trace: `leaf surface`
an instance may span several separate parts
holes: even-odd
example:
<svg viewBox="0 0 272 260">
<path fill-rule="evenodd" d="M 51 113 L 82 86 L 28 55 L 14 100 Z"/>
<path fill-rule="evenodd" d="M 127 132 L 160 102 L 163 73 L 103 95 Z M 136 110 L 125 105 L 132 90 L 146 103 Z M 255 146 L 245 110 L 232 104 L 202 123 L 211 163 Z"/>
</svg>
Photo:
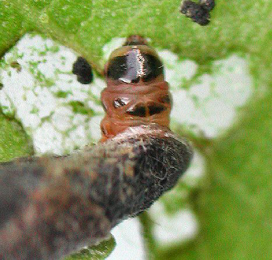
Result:
<svg viewBox="0 0 272 260">
<path fill-rule="evenodd" d="M 193 242 L 173 248 L 164 248 L 152 247 L 153 253 L 160 259 L 196 259 L 272 259 L 271 239 L 272 213 L 271 176 L 272 128 L 272 96 L 271 92 L 272 82 L 271 72 L 272 68 L 272 2 L 268 0 L 252 1 L 218 0 L 216 7 L 212 13 L 212 22 L 208 27 L 202 27 L 193 23 L 179 13 L 180 1 L 128 0 L 88 0 L 84 1 L 58 0 L 1 0 L 0 5 L 0 53 L 2 54 L 9 48 L 27 31 L 31 29 L 47 34 L 63 44 L 72 48 L 87 58 L 98 71 L 102 72 L 102 47 L 114 37 L 125 37 L 132 34 L 140 34 L 150 38 L 153 46 L 172 50 L 182 58 L 193 59 L 205 68 L 212 61 L 236 53 L 247 54 L 250 60 L 250 66 L 257 92 L 244 110 L 240 112 L 239 119 L 226 135 L 211 142 L 200 142 L 201 150 L 207 161 L 207 174 L 205 185 L 191 201 L 197 213 L 201 228 L 199 236 Z M 0 159 L 5 160 L 32 152 L 22 131 L 18 129 L 11 120 L 0 117 L 1 126 Z"/>
</svg>

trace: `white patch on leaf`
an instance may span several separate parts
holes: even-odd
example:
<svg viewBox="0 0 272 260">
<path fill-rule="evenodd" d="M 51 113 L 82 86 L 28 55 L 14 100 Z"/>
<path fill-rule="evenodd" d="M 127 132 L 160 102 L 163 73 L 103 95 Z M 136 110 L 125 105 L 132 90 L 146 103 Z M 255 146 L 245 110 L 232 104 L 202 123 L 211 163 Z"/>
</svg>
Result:
<svg viewBox="0 0 272 260">
<path fill-rule="evenodd" d="M 171 244 L 183 242 L 194 239 L 197 235 L 199 229 L 197 220 L 194 213 L 188 209 L 182 209 L 173 214 L 170 215 L 165 212 L 164 206 L 159 200 L 150 208 L 149 213 L 153 221 L 154 221 L 153 232 L 156 242 L 164 246 L 170 245 Z"/>
<path fill-rule="evenodd" d="M 235 122 L 237 113 L 241 107 L 245 105 L 253 93 L 253 81 L 251 77 L 246 59 L 240 57 L 236 55 L 233 55 L 226 59 L 214 62 L 212 66 L 212 73 L 202 75 L 197 78 L 197 83 L 193 83 L 188 90 L 182 89 L 176 90 L 175 88 L 172 93 L 173 97 L 173 109 L 171 114 L 172 122 L 173 124 L 178 123 L 189 129 L 199 136 L 209 138 L 215 138 L 227 131 L 233 124 Z"/>
<path fill-rule="evenodd" d="M 21 122 L 28 135 L 32 138 L 36 154 L 50 153 L 59 154 L 68 153 L 77 148 L 82 147 L 95 140 L 100 139 L 100 131 L 97 126 L 97 120 L 94 128 L 92 124 L 92 117 L 88 113 L 73 112 L 73 105 L 76 106 L 77 102 L 86 109 L 92 111 L 93 115 L 102 117 L 104 112 L 99 103 L 101 90 L 105 87 L 105 82 L 95 76 L 93 83 L 86 85 L 80 84 L 72 73 L 72 67 L 78 55 L 71 50 L 49 39 L 45 39 L 37 35 L 28 34 L 23 37 L 11 51 L 4 56 L 0 73 L 0 79 L 4 86 L 0 92 L 0 104 L 5 114 L 10 115 L 14 115 L 17 120 Z M 11 66 L 13 62 L 19 63 L 21 69 L 19 70 Z"/>
<path fill-rule="evenodd" d="M 116 226 L 111 232 L 114 237 L 116 241 L 116 246 L 112 253 L 109 255 L 108 260 L 145 260 L 146 258 L 145 248 L 140 225 L 138 218 L 133 218 L 125 221 Z"/>
</svg>

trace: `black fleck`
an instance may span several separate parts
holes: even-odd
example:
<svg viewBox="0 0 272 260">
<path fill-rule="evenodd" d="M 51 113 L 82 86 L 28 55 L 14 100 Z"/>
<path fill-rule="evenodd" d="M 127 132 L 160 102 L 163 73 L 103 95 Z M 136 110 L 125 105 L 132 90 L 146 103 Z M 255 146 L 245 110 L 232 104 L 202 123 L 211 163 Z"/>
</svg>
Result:
<svg viewBox="0 0 272 260">
<path fill-rule="evenodd" d="M 93 79 L 93 75 L 92 68 L 88 62 L 82 57 L 78 57 L 78 58 L 74 64 L 73 65 L 73 71 L 72 69 L 73 74 L 77 75 L 77 79 L 79 82 L 83 84 L 87 84 L 91 83 Z"/>
<path fill-rule="evenodd" d="M 214 0 L 200 0 L 199 3 L 196 3 L 189 0 L 187 0 L 183 2 L 181 8 L 180 7 L 180 12 L 184 14 L 195 22 L 203 26 L 209 24 L 210 20 L 210 11 L 214 8 L 215 4 Z"/>
<path fill-rule="evenodd" d="M 215 6 L 215 1 L 213 0 L 200 0 L 199 3 L 201 6 L 209 11 L 211 11 Z"/>
</svg>

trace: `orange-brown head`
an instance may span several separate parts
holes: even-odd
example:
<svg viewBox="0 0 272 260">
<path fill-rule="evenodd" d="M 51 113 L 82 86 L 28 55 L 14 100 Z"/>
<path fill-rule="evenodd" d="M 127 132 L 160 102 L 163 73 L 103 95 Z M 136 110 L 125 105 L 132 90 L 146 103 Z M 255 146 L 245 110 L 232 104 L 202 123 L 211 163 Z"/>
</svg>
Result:
<svg viewBox="0 0 272 260">
<path fill-rule="evenodd" d="M 105 67 L 105 72 L 107 87 L 103 91 L 101 97 L 102 102 L 106 115 L 101 124 L 101 128 L 103 136 L 101 142 L 113 137 L 127 128 L 131 126 L 145 125 L 155 123 L 164 126 L 169 127 L 169 116 L 171 108 L 171 96 L 168 90 L 168 83 L 164 81 L 164 76 L 163 65 L 154 49 L 148 46 L 146 40 L 139 36 L 130 36 L 127 40 L 124 46 L 115 50 L 111 55 L 108 62 Z"/>
</svg>

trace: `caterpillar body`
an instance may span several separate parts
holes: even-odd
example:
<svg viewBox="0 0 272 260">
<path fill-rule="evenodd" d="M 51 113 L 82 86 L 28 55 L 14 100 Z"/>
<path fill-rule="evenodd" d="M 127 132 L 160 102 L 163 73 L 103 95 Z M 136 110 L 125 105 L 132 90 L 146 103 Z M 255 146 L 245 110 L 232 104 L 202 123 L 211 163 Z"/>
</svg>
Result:
<svg viewBox="0 0 272 260">
<path fill-rule="evenodd" d="M 132 126 L 147 125 L 153 123 L 163 126 L 169 127 L 169 117 L 171 109 L 171 96 L 169 92 L 168 84 L 164 79 L 163 65 L 154 49 L 147 45 L 145 39 L 139 36 L 131 36 L 121 48 L 115 50 L 111 55 L 108 62 L 105 67 L 105 72 L 107 84 L 107 88 L 102 92 L 101 99 L 106 115 L 101 124 L 102 136 L 102 142 L 114 136 Z"/>
<path fill-rule="evenodd" d="M 102 92 L 102 100 L 107 114 L 101 124 L 103 137 L 102 142 L 93 147 L 64 156 L 57 157 L 48 155 L 40 158 L 34 157 L 18 159 L 10 162 L 0 164 L 0 259 L 40 260 L 59 259 L 85 246 L 92 245 L 107 237 L 114 226 L 124 219 L 135 216 L 146 209 L 166 191 L 172 188 L 188 167 L 192 157 L 192 150 L 186 140 L 178 138 L 169 130 L 169 115 L 171 107 L 171 99 L 168 90 L 168 84 L 164 81 L 162 64 L 153 49 L 147 46 L 143 38 L 134 36 L 128 39 L 126 45 L 114 52 L 106 66 L 106 74 L 108 87 Z"/>
</svg>

